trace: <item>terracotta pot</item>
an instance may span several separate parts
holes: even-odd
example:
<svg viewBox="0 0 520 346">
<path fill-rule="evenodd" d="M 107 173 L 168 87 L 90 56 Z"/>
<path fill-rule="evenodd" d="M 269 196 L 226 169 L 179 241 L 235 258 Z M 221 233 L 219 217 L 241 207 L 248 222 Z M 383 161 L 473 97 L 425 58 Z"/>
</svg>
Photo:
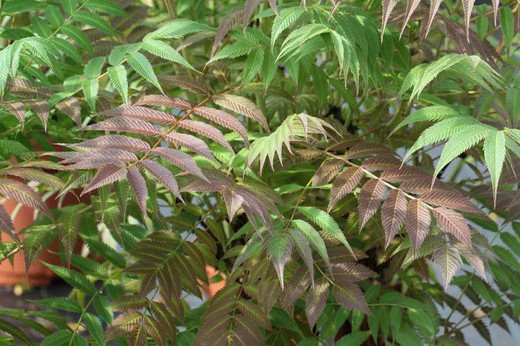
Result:
<svg viewBox="0 0 520 346">
<path fill-rule="evenodd" d="M 14 286 L 20 284 L 32 287 L 41 287 L 48 286 L 56 276 L 51 270 L 41 263 L 41 261 L 56 265 L 61 264 L 61 260 L 59 256 L 52 253 L 60 251 L 59 239 L 56 239 L 44 250 L 33 261 L 27 274 L 25 263 L 24 254 L 20 252 L 13 256 L 14 261 L 12 266 L 9 260 L 4 260 L 0 265 L 0 286 Z M 19 206 L 17 201 L 9 200 L 1 204 L 11 216 L 18 209 L 13 220 L 16 231 L 18 232 L 31 225 L 34 221 L 35 212 L 33 208 L 23 205 Z M 62 201 L 61 206 L 73 205 L 80 202 L 73 194 L 69 193 Z M 52 195 L 45 203 L 51 209 L 57 207 L 60 202 Z M 2 241 L 13 241 L 6 234 L 2 232 L 1 237 Z M 89 197 L 83 200 L 82 202 L 88 202 Z M 78 251 L 82 248 L 78 243 Z M 19 234 L 20 238 L 23 238 L 23 234 Z"/>
<path fill-rule="evenodd" d="M 202 288 L 203 292 L 206 296 L 209 299 L 213 297 L 219 290 L 225 287 L 226 283 L 226 279 L 225 275 L 221 273 L 213 267 L 208 265 L 206 267 L 206 274 L 208 278 L 208 282 L 210 282 L 208 285 L 203 285 Z M 211 281 L 214 277 L 218 275 L 219 274 L 222 276 L 223 280 L 216 282 L 212 282 Z"/>
</svg>

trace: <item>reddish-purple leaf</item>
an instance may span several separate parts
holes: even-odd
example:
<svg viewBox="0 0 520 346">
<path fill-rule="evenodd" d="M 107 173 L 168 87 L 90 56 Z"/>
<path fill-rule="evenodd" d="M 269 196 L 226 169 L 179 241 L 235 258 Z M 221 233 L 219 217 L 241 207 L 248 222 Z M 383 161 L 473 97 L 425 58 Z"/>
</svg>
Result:
<svg viewBox="0 0 520 346">
<path fill-rule="evenodd" d="M 359 167 L 353 167 L 346 169 L 342 174 L 338 175 L 333 184 L 332 189 L 330 195 L 330 199 L 328 208 L 329 212 L 340 200 L 353 191 L 363 177 L 363 170 Z"/>
<path fill-rule="evenodd" d="M 173 143 L 179 146 L 182 146 L 211 160 L 216 161 L 209 148 L 205 142 L 198 138 L 191 135 L 180 133 L 171 133 L 167 135 L 166 134 L 165 138 L 168 142 Z"/>
<path fill-rule="evenodd" d="M 47 100 L 28 100 L 26 102 L 33 111 L 40 119 L 42 123 L 44 126 L 45 132 L 47 129 L 47 124 L 50 111 L 50 108 Z"/>
<path fill-rule="evenodd" d="M 382 3 L 382 22 L 381 37 L 381 41 L 383 40 L 384 32 L 389 19 L 392 12 L 397 3 L 397 0 L 383 0 Z"/>
<path fill-rule="evenodd" d="M 211 170 L 205 169 L 203 172 L 207 179 L 205 180 L 199 179 L 197 178 L 190 180 L 189 184 L 182 189 L 183 192 L 218 192 L 224 189 L 232 189 L 235 182 L 233 178 L 219 171 L 212 169 Z"/>
<path fill-rule="evenodd" d="M 459 250 L 447 242 L 438 245 L 433 254 L 433 262 L 438 266 L 440 270 L 443 283 L 445 289 L 448 287 L 451 280 L 457 271 L 462 265 L 462 261 Z"/>
<path fill-rule="evenodd" d="M 353 261 L 332 261 L 331 266 L 335 281 L 342 282 L 355 282 L 362 281 L 377 275 L 374 271 L 363 265 Z"/>
<path fill-rule="evenodd" d="M 186 119 L 178 123 L 178 127 L 198 134 L 214 141 L 215 142 L 220 144 L 230 151 L 234 153 L 233 149 L 220 130 L 210 125 L 203 122 L 195 121 Z"/>
<path fill-rule="evenodd" d="M 439 224 L 445 232 L 452 234 L 454 237 L 465 245 L 470 249 L 472 248 L 471 236 L 469 227 L 465 218 L 460 214 L 450 209 L 444 207 L 440 207 L 433 210 L 433 212 Z"/>
<path fill-rule="evenodd" d="M 342 282 L 338 283 L 333 287 L 332 292 L 337 302 L 346 309 L 349 310 L 355 309 L 365 313 L 366 314 L 370 314 L 368 307 L 362 292 L 359 287 L 355 284 L 351 282 Z"/>
<path fill-rule="evenodd" d="M 473 202 L 471 202 L 468 198 L 461 194 L 457 192 L 432 191 L 421 195 L 421 199 L 428 203 L 435 205 L 472 213 L 483 213 Z"/>
<path fill-rule="evenodd" d="M 387 170 L 392 168 L 396 168 L 398 169 L 401 165 L 401 161 L 394 157 L 378 157 L 374 157 L 368 158 L 364 160 L 362 166 L 366 169 L 372 171 Z"/>
<path fill-rule="evenodd" d="M 187 75 L 168 75 L 164 76 L 157 76 L 161 83 L 161 85 L 165 85 L 170 87 L 187 90 L 197 94 L 205 95 L 209 95 L 211 92 L 203 85 L 192 77 Z"/>
<path fill-rule="evenodd" d="M 112 131 L 130 132 L 143 134 L 154 135 L 161 135 L 163 130 L 145 121 L 138 119 L 127 117 L 116 117 L 94 124 L 90 125 L 85 129 L 89 130 Z"/>
<path fill-rule="evenodd" d="M 381 179 L 390 182 L 404 182 L 410 180 L 408 179 L 425 177 L 430 179 L 430 187 L 431 185 L 431 175 L 428 175 L 427 173 L 416 167 L 410 166 L 404 166 L 402 167 L 396 167 L 385 170 L 381 175 Z"/>
<path fill-rule="evenodd" d="M 244 33 L 249 23 L 251 18 L 256 8 L 263 0 L 246 0 L 245 2 L 243 20 L 243 27 Z"/>
<path fill-rule="evenodd" d="M 150 145 L 146 142 L 142 140 L 135 138 L 127 136 L 121 135 L 106 135 L 104 136 L 96 137 L 96 138 L 87 140 L 77 144 L 69 145 L 70 147 L 75 148 L 106 148 L 127 150 L 138 151 L 146 151 L 151 149 Z"/>
<path fill-rule="evenodd" d="M 410 177 L 410 179 L 403 180 L 402 184 L 400 185 L 400 189 L 407 192 L 417 194 L 424 194 L 429 192 L 434 191 L 440 195 L 447 194 L 453 194 L 458 192 L 453 187 L 438 180 L 435 180 L 434 184 L 432 187 L 431 177 L 427 176 L 421 177 Z"/>
<path fill-rule="evenodd" d="M 110 116 L 125 117 L 134 118 L 156 123 L 165 124 L 172 123 L 176 121 L 176 117 L 172 114 L 160 111 L 145 107 L 139 106 L 128 106 L 124 105 L 104 112 L 100 115 L 106 116 Z"/>
<path fill-rule="evenodd" d="M 25 120 L 26 108 L 24 104 L 20 102 L 10 102 L 6 103 L 1 103 L 2 108 L 3 107 L 16 117 L 23 127 L 24 123 L 25 125 Z"/>
<path fill-rule="evenodd" d="M 20 240 L 17 234 L 12 220 L 9 214 L 5 208 L 1 205 L 0 206 L 0 230 L 4 232 L 12 239 L 16 242 L 20 242 Z"/>
<path fill-rule="evenodd" d="M 368 221 L 378 210 L 385 191 L 385 186 L 384 182 L 380 179 L 374 180 L 370 180 L 361 188 L 359 200 L 359 209 L 360 229 L 362 229 Z"/>
<path fill-rule="evenodd" d="M 139 206 L 143 216 L 146 216 L 147 208 L 148 191 L 145 178 L 142 175 L 137 168 L 131 166 L 128 170 L 127 178 L 134 192 Z"/>
<path fill-rule="evenodd" d="M 81 127 L 82 122 L 81 117 L 81 110 L 80 105 L 78 99 L 74 97 L 70 97 L 56 104 L 56 108 L 72 119 L 77 125 L 77 126 Z"/>
<path fill-rule="evenodd" d="M 175 149 L 168 148 L 162 147 L 158 147 L 153 151 L 157 154 L 164 159 L 165 159 L 177 167 L 186 172 L 199 177 L 204 180 L 207 180 L 201 170 L 190 155 Z"/>
<path fill-rule="evenodd" d="M 222 107 L 235 112 L 243 115 L 252 119 L 261 124 L 262 127 L 267 131 L 269 131 L 269 126 L 265 117 L 263 113 L 255 104 L 255 103 L 245 97 L 228 94 L 222 94 L 220 95 L 215 95 L 212 99 L 214 103 Z"/>
<path fill-rule="evenodd" d="M 313 328 L 324 309 L 326 304 L 329 291 L 329 283 L 326 278 L 321 277 L 315 284 L 314 287 L 309 289 L 306 300 L 306 315 L 309 322 L 310 327 Z"/>
<path fill-rule="evenodd" d="M 401 190 L 395 190 L 393 189 L 389 191 L 388 196 L 384 203 L 383 203 L 381 216 L 383 229 L 385 233 L 385 248 L 387 248 L 393 238 L 394 238 L 398 231 L 403 225 L 405 221 L 407 208 L 407 200 L 404 194 Z"/>
<path fill-rule="evenodd" d="M 115 160 L 114 158 L 106 157 L 104 158 L 90 159 L 81 161 L 70 165 L 64 166 L 59 169 L 64 170 L 73 171 L 83 169 L 98 169 L 105 166 L 110 165 L 114 165 L 116 164 L 121 167 L 125 165 L 125 162 Z M 134 159 L 130 161 L 135 161 Z"/>
<path fill-rule="evenodd" d="M 373 143 L 361 142 L 351 147 L 345 155 L 345 158 L 350 159 L 360 158 L 373 155 L 394 157 L 394 152 L 387 147 L 381 144 Z"/>
<path fill-rule="evenodd" d="M 419 199 L 409 200 L 406 216 L 405 222 L 408 234 L 410 238 L 411 243 L 415 253 L 417 252 L 426 237 L 427 233 L 428 233 L 431 221 L 431 217 L 430 212 L 428 206 Z"/>
<path fill-rule="evenodd" d="M 165 95 L 144 95 L 134 104 L 137 106 L 141 105 L 156 106 L 160 106 L 175 107 L 184 109 L 188 109 L 192 108 L 192 104 L 187 101 L 179 98 L 172 98 Z"/>
<path fill-rule="evenodd" d="M 113 159 L 114 161 L 125 162 L 129 162 L 138 160 L 134 153 L 125 150 L 117 149 L 100 149 L 98 150 L 94 150 L 83 152 L 77 152 L 78 155 L 69 158 L 61 161 L 61 165 L 62 164 L 76 163 L 82 161 L 86 161 L 108 159 Z"/>
<path fill-rule="evenodd" d="M 401 31 L 400 36 L 403 34 L 410 19 L 412 15 L 416 9 L 420 2 L 420 0 L 409 0 L 407 3 L 407 5 L 406 12 Z"/>
<path fill-rule="evenodd" d="M 46 213 L 50 212 L 49 211 L 42 199 L 32 188 L 20 182 L 9 179 L 0 178 L 0 195 L 1 195 L 7 198 L 12 199 L 24 205 L 37 209 Z"/>
<path fill-rule="evenodd" d="M 327 161 L 320 166 L 316 172 L 312 179 L 312 186 L 318 186 L 328 184 L 336 175 L 343 167 L 345 164 L 342 160 L 333 159 Z"/>
<path fill-rule="evenodd" d="M 223 18 L 222 21 L 217 30 L 211 53 L 212 57 L 216 52 L 220 44 L 231 29 L 243 21 L 244 15 L 245 12 L 243 8 L 237 8 L 227 13 Z"/>
<path fill-rule="evenodd" d="M 195 109 L 194 113 L 206 119 L 214 122 L 219 125 L 231 130 L 239 134 L 244 140 L 247 146 L 248 142 L 247 131 L 241 122 L 237 119 L 231 115 L 223 111 L 207 107 L 199 107 Z"/>
<path fill-rule="evenodd" d="M 146 160 L 141 161 L 141 165 L 154 177 L 169 190 L 178 198 L 183 201 L 182 197 L 179 190 L 178 184 L 174 176 L 171 171 L 166 168 L 158 163 L 154 161 L 146 159 Z"/>
<path fill-rule="evenodd" d="M 119 167 L 115 165 L 106 165 L 98 170 L 98 171 L 92 180 L 84 189 L 81 194 L 82 195 L 87 193 L 98 188 L 112 183 L 117 181 L 126 176 L 127 172 L 126 168 Z"/>
</svg>

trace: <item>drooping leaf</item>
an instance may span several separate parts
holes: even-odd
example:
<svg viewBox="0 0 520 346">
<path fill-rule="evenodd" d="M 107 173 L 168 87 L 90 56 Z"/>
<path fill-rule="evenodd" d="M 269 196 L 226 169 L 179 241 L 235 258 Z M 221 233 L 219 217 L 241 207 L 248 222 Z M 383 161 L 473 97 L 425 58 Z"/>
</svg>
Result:
<svg viewBox="0 0 520 346">
<path fill-rule="evenodd" d="M 391 241 L 405 222 L 407 209 L 407 201 L 405 196 L 401 190 L 390 190 L 387 198 L 383 204 L 381 216 L 382 220 L 383 229 L 385 232 L 385 249 L 389 245 Z"/>
<path fill-rule="evenodd" d="M 359 202 L 360 228 L 361 230 L 368 221 L 378 210 L 385 191 L 385 187 L 384 182 L 380 179 L 375 180 L 370 180 L 361 188 Z"/>
<path fill-rule="evenodd" d="M 493 187 L 493 192 L 494 202 L 496 206 L 497 193 L 499 181 L 501 176 L 506 154 L 506 141 L 504 133 L 500 131 L 490 131 L 485 139 L 484 146 L 484 156 L 486 165 L 490 174 Z"/>
<path fill-rule="evenodd" d="M 472 247 L 471 237 L 471 233 L 466 220 L 463 216 L 456 212 L 450 209 L 443 207 L 433 209 L 433 212 L 439 224 L 445 232 L 452 234 L 456 238 L 461 242 L 471 249 Z"/>
<path fill-rule="evenodd" d="M 451 280 L 457 271 L 462 265 L 462 260 L 459 252 L 456 247 L 450 246 L 449 242 L 445 242 L 438 245 L 433 255 L 433 261 L 439 268 L 442 276 L 442 280 L 445 288 L 447 288 Z"/>
<path fill-rule="evenodd" d="M 427 205 L 419 199 L 413 199 L 408 202 L 405 223 L 407 230 L 409 236 L 411 241 L 414 252 L 417 253 L 423 242 L 429 230 L 431 219 L 430 211 Z"/>
</svg>

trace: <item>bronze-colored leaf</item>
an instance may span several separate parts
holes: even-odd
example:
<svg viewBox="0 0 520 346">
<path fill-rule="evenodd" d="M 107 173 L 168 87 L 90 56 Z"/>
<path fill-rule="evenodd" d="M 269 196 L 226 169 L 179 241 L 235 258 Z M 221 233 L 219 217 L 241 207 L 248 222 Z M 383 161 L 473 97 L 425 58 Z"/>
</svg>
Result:
<svg viewBox="0 0 520 346">
<path fill-rule="evenodd" d="M 127 177 L 131 187 L 134 192 L 140 209 L 143 216 L 146 216 L 147 207 L 148 191 L 146 184 L 146 180 L 135 166 L 128 168 L 128 173 Z"/>
<path fill-rule="evenodd" d="M 312 186 L 319 186 L 327 184 L 332 180 L 345 164 L 342 160 L 333 159 L 327 161 L 320 166 L 316 172 L 312 179 Z"/>
<path fill-rule="evenodd" d="M 405 221 L 407 208 L 407 200 L 404 194 L 401 190 L 390 190 L 387 198 L 383 204 L 381 216 L 383 229 L 385 233 L 385 248 L 387 248 L 393 238 L 394 238 L 398 231 L 403 225 Z"/>
<path fill-rule="evenodd" d="M 359 200 L 359 209 L 360 229 L 362 229 L 368 221 L 378 210 L 385 191 L 385 185 L 382 179 L 371 179 L 361 188 Z"/>
<path fill-rule="evenodd" d="M 414 252 L 417 253 L 418 250 L 426 237 L 428 233 L 431 221 L 430 211 L 427 205 L 419 199 L 409 200 L 406 216 L 405 223 L 407 230 L 409 236 L 411 241 Z"/>
<path fill-rule="evenodd" d="M 444 207 L 434 208 L 433 212 L 439 224 L 445 232 L 452 234 L 454 237 L 464 244 L 470 249 L 472 248 L 471 236 L 469 227 L 465 218 L 460 214 L 450 209 Z"/>
<path fill-rule="evenodd" d="M 323 277 L 317 280 L 313 288 L 310 288 L 306 299 L 306 307 L 305 309 L 307 318 L 309 322 L 310 327 L 313 328 L 324 309 L 326 304 L 329 291 L 329 283 L 327 279 Z"/>
<path fill-rule="evenodd" d="M 328 207 L 329 211 L 343 198 L 347 195 L 352 192 L 361 180 L 363 176 L 363 170 L 359 167 L 352 167 L 347 169 L 342 173 L 338 175 L 333 184 L 330 195 L 330 199 Z"/>
</svg>

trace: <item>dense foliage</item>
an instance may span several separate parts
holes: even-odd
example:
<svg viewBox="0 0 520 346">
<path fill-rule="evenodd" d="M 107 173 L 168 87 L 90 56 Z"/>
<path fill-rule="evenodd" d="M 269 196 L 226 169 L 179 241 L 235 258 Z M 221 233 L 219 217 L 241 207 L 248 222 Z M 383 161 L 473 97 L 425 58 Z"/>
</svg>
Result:
<svg viewBox="0 0 520 346">
<path fill-rule="evenodd" d="M 36 222 L 20 234 L 15 231 L 10 214 L 0 205 L 0 227 L 13 241 L 0 243 L 0 260 L 9 261 L 15 253 L 23 252 L 28 264 L 55 239 L 61 240 L 62 266 L 47 265 L 74 288 L 69 296 L 39 300 L 40 311 L 0 310 L 0 342 L 33 344 L 24 331 L 31 328 L 41 336 L 42 345 L 312 345 L 336 343 L 340 345 L 464 345 L 466 328 L 473 328 L 491 344 L 490 324 L 509 332 L 520 316 L 520 286 L 516 285 L 520 263 L 520 195 L 518 191 L 520 160 L 520 56 L 515 35 L 520 24 L 517 0 L 478 4 L 473 0 L 270 1 L 118 0 L 5 0 L 0 3 L 0 195 L 40 211 Z M 194 297 L 204 298 L 200 287 L 225 279 L 225 288 L 199 306 L 193 306 Z M 78 194 L 76 205 L 49 209 L 44 200 Z M 216 268 L 219 274 L 208 280 L 208 267 Z M 80 240 L 85 251 L 75 251 Z"/>
</svg>

